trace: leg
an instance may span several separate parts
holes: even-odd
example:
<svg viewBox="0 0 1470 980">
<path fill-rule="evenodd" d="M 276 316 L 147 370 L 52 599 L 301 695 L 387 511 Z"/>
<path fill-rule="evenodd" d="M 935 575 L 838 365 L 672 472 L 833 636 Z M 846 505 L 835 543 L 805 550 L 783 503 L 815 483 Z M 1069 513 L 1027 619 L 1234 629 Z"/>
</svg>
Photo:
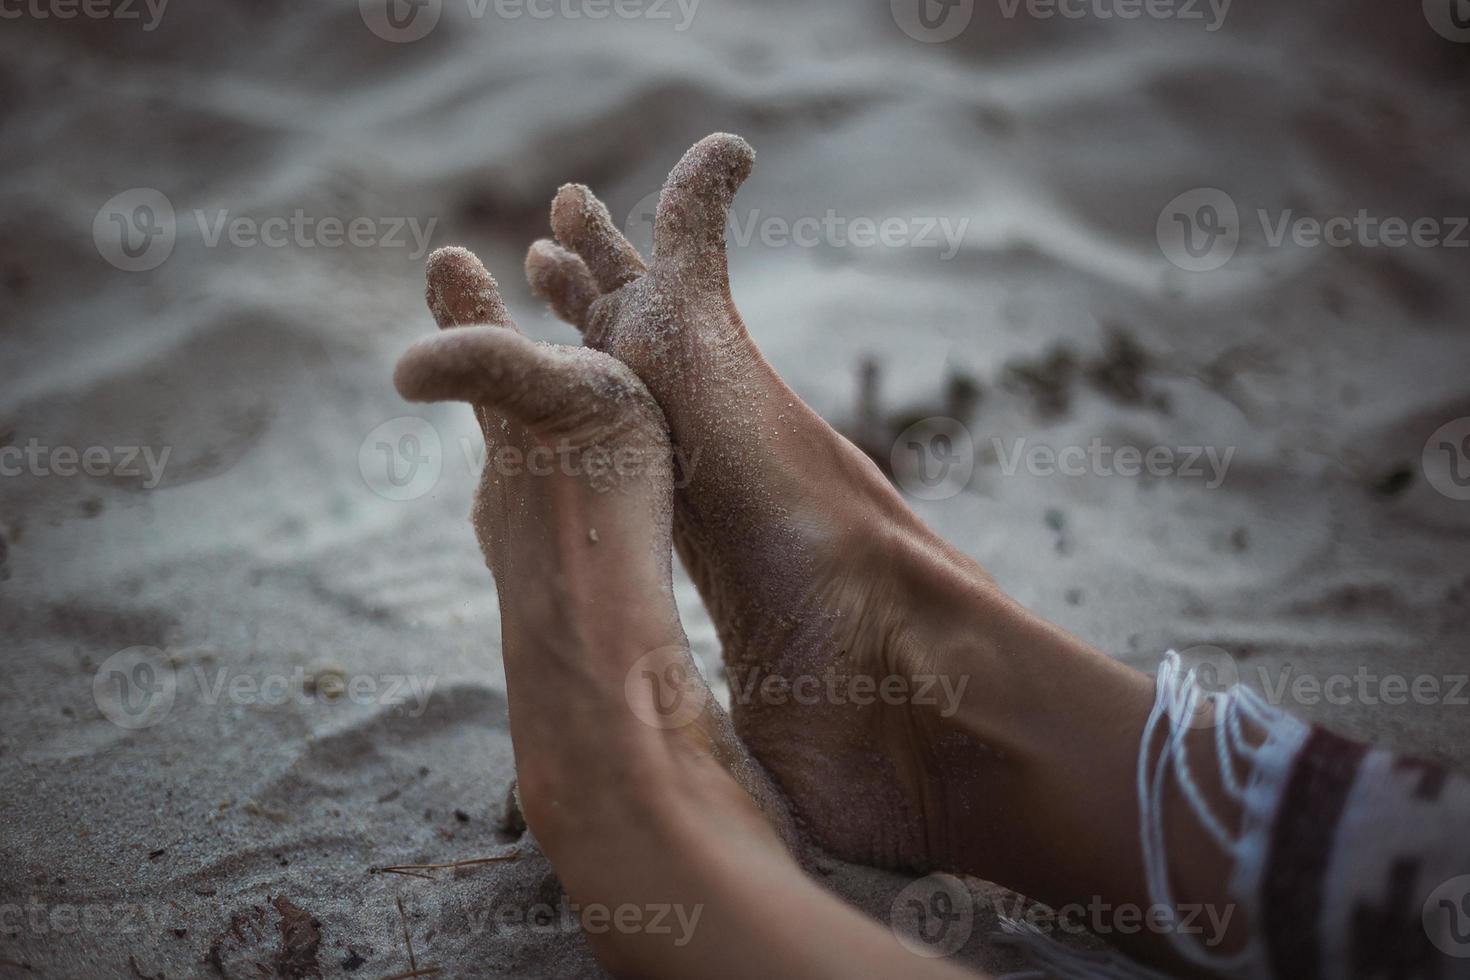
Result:
<svg viewBox="0 0 1470 980">
<path fill-rule="evenodd" d="M 1057 904 L 1095 896 L 1147 905 L 1134 788 L 1137 747 L 1152 699 L 1151 681 L 1018 607 L 976 564 L 927 529 L 870 461 L 801 402 L 755 348 L 730 298 L 723 237 L 727 210 L 754 157 L 738 137 L 714 136 L 695 146 L 671 174 L 658 210 L 655 255 L 646 267 L 587 188 L 567 186 L 553 204 L 552 224 L 559 242 L 534 245 L 526 265 L 533 288 L 583 330 L 588 342 L 632 366 L 664 410 L 682 456 L 694 463 L 675 505 L 676 545 L 712 612 L 724 646 L 737 731 L 791 799 L 802 826 L 824 847 L 849 860 L 914 871 L 943 868 L 979 874 Z M 855 695 L 893 678 L 912 695 L 894 703 Z M 771 677 L 781 690 L 821 689 L 816 699 L 767 698 Z M 1223 872 L 1205 866 L 1200 876 L 1213 883 Z M 921 687 L 938 696 L 919 704 Z"/>
<path fill-rule="evenodd" d="M 445 332 L 413 347 L 400 362 L 395 382 L 409 400 L 463 399 L 473 405 L 485 431 L 488 465 L 475 504 L 474 523 L 499 587 L 513 739 L 524 814 L 575 901 L 584 906 L 672 906 L 687 928 L 669 934 L 588 931 L 599 957 L 616 973 L 641 976 L 963 977 L 949 965 L 917 961 L 890 934 L 808 881 L 794 856 L 795 837 L 784 803 L 738 740 L 690 661 L 672 597 L 670 528 L 671 466 L 665 422 L 643 386 L 624 365 L 601 353 L 534 344 L 518 334 L 503 310 L 494 282 L 468 252 L 437 252 L 430 262 L 430 303 Z"/>
<path fill-rule="evenodd" d="M 735 728 L 793 801 L 795 812 L 818 843 L 847 858 L 898 868 L 947 868 L 981 874 L 1058 905 L 1094 899 L 1146 910 L 1164 893 L 1175 903 L 1232 911 L 1247 839 L 1265 819 L 1233 774 L 1219 764 L 1228 702 L 1208 703 L 1168 727 L 1166 765 L 1152 769 L 1163 745 L 1139 745 L 1158 715 L 1153 682 L 1018 607 L 973 563 L 924 527 L 867 459 L 802 404 L 755 349 L 730 297 L 723 238 L 727 209 L 754 160 L 749 147 L 736 137 L 714 136 L 697 145 L 671 173 L 659 206 L 654 260 L 646 267 L 586 187 L 565 187 L 552 207 L 552 227 L 561 244 L 538 242 L 526 260 L 532 287 L 597 346 L 633 366 L 663 408 L 682 456 L 697 463 L 676 503 L 676 543 L 720 630 L 733 691 Z M 765 678 L 779 678 L 788 692 L 808 678 L 835 675 L 848 681 L 939 680 L 953 696 L 940 704 L 857 702 L 830 693 L 814 702 L 766 697 Z M 1283 762 L 1280 790 L 1305 771 L 1307 784 L 1367 787 L 1319 747 Z M 1259 768 L 1282 756 L 1277 736 L 1292 724 L 1264 717 L 1242 727 L 1238 755 Z M 1122 940 L 1139 955 L 1198 972 L 1165 935 L 1148 930 Z M 1470 800 L 1414 822 L 1425 854 L 1453 851 L 1442 839 L 1451 814 L 1470 809 Z M 1217 941 L 1225 954 L 1259 943 L 1268 927 L 1240 916 Z M 1385 914 L 1407 922 L 1416 902 L 1405 899 Z M 1421 872 L 1464 866 L 1441 854 Z M 1464 900 L 1466 952 L 1470 954 L 1470 896 Z M 1289 922 L 1311 922 L 1317 911 L 1306 907 Z"/>
</svg>

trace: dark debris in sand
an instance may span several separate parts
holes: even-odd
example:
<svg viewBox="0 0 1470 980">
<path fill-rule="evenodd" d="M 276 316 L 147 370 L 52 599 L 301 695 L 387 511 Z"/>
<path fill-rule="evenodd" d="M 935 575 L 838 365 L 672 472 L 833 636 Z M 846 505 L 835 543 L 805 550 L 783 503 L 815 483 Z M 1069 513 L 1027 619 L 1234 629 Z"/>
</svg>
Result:
<svg viewBox="0 0 1470 980">
<path fill-rule="evenodd" d="M 1000 370 L 996 387 L 1023 402 L 1030 413 L 1044 422 L 1070 415 L 1077 387 L 1084 384 L 1115 404 L 1138 407 L 1165 414 L 1170 413 L 1169 397 L 1152 382 L 1166 368 L 1158 357 L 1142 345 L 1125 325 L 1107 323 L 1101 351 L 1092 356 L 1084 356 L 1067 343 L 1057 343 L 1034 357 L 1013 359 Z M 882 366 L 872 357 L 861 361 L 859 391 L 854 416 L 843 425 L 841 430 L 889 475 L 889 453 L 897 438 L 912 425 L 934 417 L 950 418 L 965 426 L 973 422 L 986 396 L 986 386 L 963 371 L 951 370 L 941 396 L 932 403 L 910 406 L 892 413 L 884 406 L 881 392 Z"/>
<path fill-rule="evenodd" d="M 266 900 L 278 916 L 274 931 L 269 928 L 267 907 L 253 904 L 248 910 L 232 914 L 228 925 L 212 943 L 205 962 L 220 975 L 226 977 L 245 976 L 278 978 L 282 980 L 305 980 L 324 977 L 318 959 L 321 940 L 321 923 L 314 915 L 299 907 L 283 895 Z M 273 932 L 279 938 L 272 954 L 264 949 Z"/>
<path fill-rule="evenodd" d="M 1116 404 L 1146 407 L 1165 414 L 1170 410 L 1167 396 L 1150 385 L 1150 377 L 1161 368 L 1160 360 L 1144 347 L 1124 325 L 1108 323 L 1101 352 L 1093 357 L 1083 357 L 1065 343 L 1056 344 L 1036 358 L 1012 360 L 1003 370 L 1000 383 L 1004 389 L 1028 399 L 1034 414 L 1047 421 L 1070 413 L 1075 388 L 1081 380 L 1099 394 Z"/>
</svg>

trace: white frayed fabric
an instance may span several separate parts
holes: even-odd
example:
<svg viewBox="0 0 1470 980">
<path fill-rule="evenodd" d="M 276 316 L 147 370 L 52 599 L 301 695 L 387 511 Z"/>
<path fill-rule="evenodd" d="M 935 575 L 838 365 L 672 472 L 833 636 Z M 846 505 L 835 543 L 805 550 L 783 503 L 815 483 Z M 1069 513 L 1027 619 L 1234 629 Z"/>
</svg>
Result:
<svg viewBox="0 0 1470 980">
<path fill-rule="evenodd" d="M 1188 962 L 1226 977 L 1270 978 L 1265 946 L 1254 928 L 1246 945 L 1233 955 L 1218 954 L 1206 948 L 1178 922 L 1165 843 L 1165 793 L 1171 784 L 1178 787 L 1191 813 L 1233 863 L 1229 888 L 1235 906 L 1249 924 L 1257 920 L 1261 880 L 1268 850 L 1270 830 L 1287 780 L 1309 730 L 1306 725 L 1265 703 L 1254 691 L 1238 685 L 1227 692 L 1207 694 L 1199 688 L 1194 670 L 1184 674 L 1178 653 L 1171 651 L 1163 658 L 1156 680 L 1156 698 L 1141 739 L 1137 767 L 1141 841 L 1151 904 L 1165 915 L 1167 933 L 1175 950 Z M 1019 946 L 1042 973 L 1010 975 L 1015 980 L 1027 975 L 1073 980 L 1160 980 L 1163 976 L 1118 953 L 1080 951 L 1060 943 L 1027 922 L 1002 917 L 1003 942 Z M 1184 742 L 1192 724 L 1205 709 L 1213 712 L 1215 751 L 1212 758 L 1227 793 L 1243 814 L 1236 832 L 1227 827 L 1227 817 L 1215 812 L 1199 789 Z"/>
<path fill-rule="evenodd" d="M 1224 692 L 1206 693 L 1172 650 L 1164 658 L 1156 677 L 1156 698 L 1139 743 L 1137 778 L 1141 846 L 1149 900 L 1175 953 L 1198 970 L 1238 980 L 1345 980 L 1384 976 L 1470 980 L 1470 807 L 1470 781 L 1430 762 L 1366 746 L 1293 718 L 1240 684 Z M 1229 862 L 1225 911 L 1244 926 L 1244 944 L 1229 955 L 1215 950 L 1181 922 L 1175 897 L 1164 828 L 1180 806 Z M 1002 919 L 1003 941 L 1021 945 L 1043 977 L 1155 980 L 1159 975 L 1116 953 L 1079 952 L 1049 937 L 1030 923 Z M 1224 793 L 1212 802 L 1200 788 L 1203 767 L 1213 768 Z M 1189 734 L 1209 729 L 1210 751 Z"/>
<path fill-rule="evenodd" d="M 1190 812 L 1231 861 L 1232 872 L 1228 888 L 1233 904 L 1246 922 L 1248 940 L 1238 952 L 1226 955 L 1208 949 L 1180 929 L 1167 932 L 1174 951 L 1192 964 L 1226 977 L 1270 978 L 1271 974 L 1266 948 L 1259 929 L 1259 887 L 1269 847 L 1271 830 L 1291 769 L 1306 740 L 1309 726 L 1269 705 L 1251 689 L 1238 684 L 1226 692 L 1205 693 L 1198 686 L 1194 669 L 1183 675 L 1179 655 L 1171 650 L 1163 659 L 1156 678 L 1156 700 L 1142 735 L 1138 763 L 1138 792 L 1142 846 L 1150 901 L 1176 915 L 1165 837 L 1165 802 L 1169 785 L 1177 785 Z M 1230 815 L 1217 814 L 1198 787 L 1184 739 L 1201 721 L 1214 728 L 1214 759 L 1223 788 L 1240 813 L 1235 832 L 1226 825 Z"/>
</svg>

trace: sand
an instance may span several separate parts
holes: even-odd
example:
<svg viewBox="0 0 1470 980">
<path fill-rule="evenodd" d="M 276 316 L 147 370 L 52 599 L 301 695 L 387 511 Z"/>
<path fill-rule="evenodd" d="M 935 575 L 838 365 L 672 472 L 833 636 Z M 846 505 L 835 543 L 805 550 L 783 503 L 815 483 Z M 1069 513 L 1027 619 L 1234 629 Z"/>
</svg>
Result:
<svg viewBox="0 0 1470 980">
<path fill-rule="evenodd" d="M 468 409 L 403 405 L 390 384 L 397 353 L 434 327 L 423 302 L 423 246 L 468 245 L 497 274 L 516 320 L 533 337 L 571 342 L 574 335 L 531 300 L 519 270 L 561 183 L 589 183 L 645 247 L 647 200 L 688 144 L 717 129 L 743 134 L 761 157 L 735 208 L 746 244 L 731 245 L 734 295 L 758 342 L 802 397 L 833 421 L 853 421 L 862 358 L 880 363 L 884 419 L 930 415 L 951 372 L 975 379 L 984 392 L 969 431 L 979 458 L 966 490 L 915 507 L 1025 603 L 1147 671 L 1165 648 L 1218 647 L 1255 687 L 1366 671 L 1441 681 L 1437 703 L 1326 702 L 1286 690 L 1286 705 L 1348 732 L 1464 766 L 1470 763 L 1470 710 L 1448 690 L 1470 669 L 1470 504 L 1436 490 L 1420 461 L 1432 432 L 1470 414 L 1467 249 L 1270 246 L 1255 212 L 1443 219 L 1470 214 L 1467 53 L 1429 29 L 1417 4 L 1238 3 L 1215 32 L 1196 22 L 1007 18 L 991 4 L 952 42 L 924 44 L 899 31 L 887 3 L 703 2 L 684 31 L 673 20 L 473 19 L 453 0 L 431 35 L 394 45 L 367 30 L 357 4 L 178 3 L 157 21 L 11 19 L 0 33 L 0 215 L 7 244 L 0 249 L 0 444 L 33 450 L 19 473 L 0 477 L 0 976 L 391 976 L 427 964 L 449 976 L 576 977 L 599 975 L 535 842 L 501 826 L 512 770 L 494 591 L 467 522 L 480 436 Z M 1226 190 L 1246 218 L 1239 253 L 1222 270 L 1190 274 L 1164 260 L 1155 232 L 1164 205 L 1196 187 Z M 1090 446 L 1230 452 L 1224 476 L 1043 475 L 1025 463 L 1033 447 Z M 167 260 L 106 247 L 108 199 L 141 187 L 160 192 L 176 215 Z M 959 958 L 1000 972 L 1020 965 L 996 934 L 996 889 L 972 882 L 981 909 Z M 905 878 L 833 863 L 825 880 L 885 919 Z M 718 665 L 713 628 L 681 575 L 680 609 L 707 671 Z M 909 244 L 855 245 L 853 219 L 908 218 Z M 417 878 L 373 869 L 513 855 L 515 859 Z M 808 247 L 779 232 L 830 211 L 848 223 Z M 325 218 L 372 217 L 370 245 L 336 244 Z M 136 192 L 114 207 L 122 217 L 164 220 L 158 198 Z M 136 716 L 116 694 L 141 684 L 156 694 Z"/>
</svg>

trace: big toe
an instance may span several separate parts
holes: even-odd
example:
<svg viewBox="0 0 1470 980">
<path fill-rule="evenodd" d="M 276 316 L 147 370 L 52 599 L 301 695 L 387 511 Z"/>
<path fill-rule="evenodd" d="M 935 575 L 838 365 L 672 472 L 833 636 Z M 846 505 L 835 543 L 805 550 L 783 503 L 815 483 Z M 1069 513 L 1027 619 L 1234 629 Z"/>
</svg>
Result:
<svg viewBox="0 0 1470 980">
<path fill-rule="evenodd" d="M 426 263 L 426 300 L 433 316 L 441 328 L 480 325 L 515 327 L 502 299 L 495 279 L 473 253 L 463 247 L 446 247 L 435 251 Z"/>
<path fill-rule="evenodd" d="M 737 191 L 753 171 L 755 152 L 742 137 L 719 132 L 702 140 L 689 150 L 670 173 L 660 197 L 655 230 L 655 257 L 657 261 L 684 266 L 706 266 L 724 272 L 725 232 L 730 209 Z"/>
<path fill-rule="evenodd" d="M 642 435 L 666 439 L 666 424 L 645 386 L 629 368 L 606 354 L 588 349 L 537 343 L 514 331 L 482 326 L 444 332 L 418 341 L 401 357 L 395 372 L 395 383 L 401 395 L 412 402 L 462 401 L 492 409 L 522 424 L 542 438 L 568 437 L 580 444 L 602 443 L 636 432 Z"/>
</svg>

